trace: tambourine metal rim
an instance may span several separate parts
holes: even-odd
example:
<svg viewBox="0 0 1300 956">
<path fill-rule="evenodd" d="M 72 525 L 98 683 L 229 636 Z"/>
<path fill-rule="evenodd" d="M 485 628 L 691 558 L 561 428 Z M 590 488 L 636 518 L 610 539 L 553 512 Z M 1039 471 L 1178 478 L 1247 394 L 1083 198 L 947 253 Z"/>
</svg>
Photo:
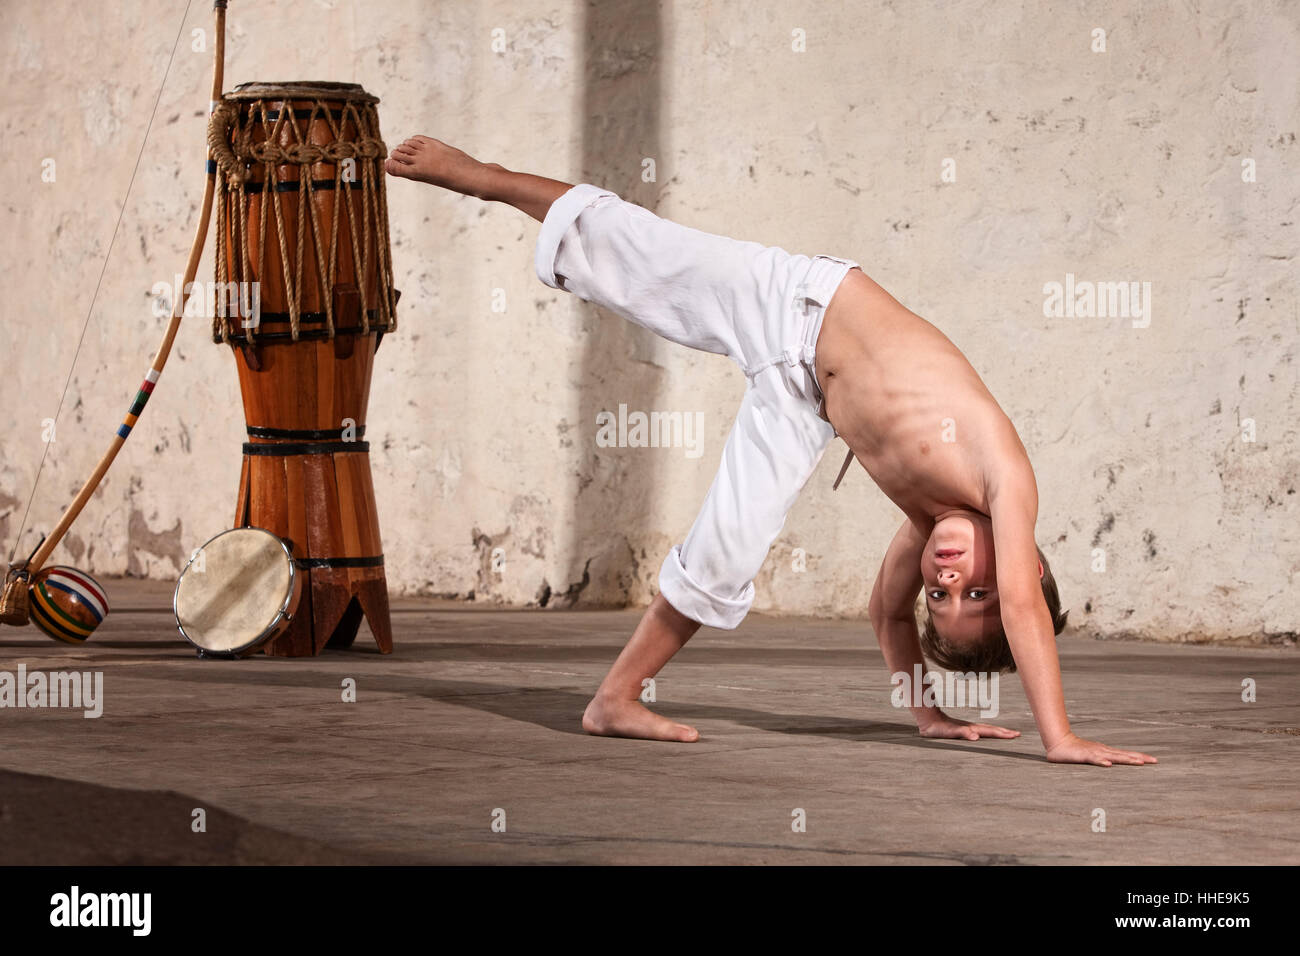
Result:
<svg viewBox="0 0 1300 956">
<path fill-rule="evenodd" d="M 290 547 L 282 538 L 263 528 L 246 526 L 242 528 L 228 529 L 211 537 L 194 552 L 179 575 L 177 585 L 173 595 L 173 612 L 178 631 L 184 640 L 199 651 L 202 656 L 229 659 L 238 658 L 257 648 L 284 625 L 292 621 L 294 615 L 290 609 L 299 593 L 298 583 L 299 572 Z M 219 538 L 236 530 L 257 531 L 273 539 L 287 557 L 290 574 L 289 585 L 286 597 L 276 615 L 265 629 L 255 638 L 242 646 L 228 650 L 216 651 L 199 645 L 187 634 L 181 621 L 178 603 L 181 584 L 190 567 L 202 551 Z"/>
</svg>

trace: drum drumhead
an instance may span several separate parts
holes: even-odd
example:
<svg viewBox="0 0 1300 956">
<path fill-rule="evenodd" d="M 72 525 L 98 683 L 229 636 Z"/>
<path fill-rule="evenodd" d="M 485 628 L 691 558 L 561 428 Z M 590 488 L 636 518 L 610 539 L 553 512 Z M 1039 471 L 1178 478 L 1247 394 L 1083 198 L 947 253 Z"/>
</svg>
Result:
<svg viewBox="0 0 1300 956">
<path fill-rule="evenodd" d="M 174 610 L 180 634 L 203 653 L 221 656 L 237 656 L 255 649 L 285 625 L 296 609 L 299 580 L 290 549 L 282 539 L 261 528 L 241 528 L 222 532 L 203 545 L 182 571 L 175 593 Z"/>
</svg>

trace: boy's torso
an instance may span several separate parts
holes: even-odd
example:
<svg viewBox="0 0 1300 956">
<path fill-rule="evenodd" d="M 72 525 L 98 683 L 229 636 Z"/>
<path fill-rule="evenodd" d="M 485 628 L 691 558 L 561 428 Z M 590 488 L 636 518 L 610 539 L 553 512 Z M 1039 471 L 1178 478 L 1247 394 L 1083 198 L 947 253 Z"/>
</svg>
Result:
<svg viewBox="0 0 1300 956">
<path fill-rule="evenodd" d="M 957 507 L 989 514 L 989 477 L 1007 468 L 1029 467 L 1016 431 L 964 356 L 937 328 L 905 308 L 859 269 L 852 269 L 828 306 L 816 346 L 816 370 L 825 398 L 825 415 L 876 483 L 914 523 L 924 525 L 939 514 Z"/>
</svg>

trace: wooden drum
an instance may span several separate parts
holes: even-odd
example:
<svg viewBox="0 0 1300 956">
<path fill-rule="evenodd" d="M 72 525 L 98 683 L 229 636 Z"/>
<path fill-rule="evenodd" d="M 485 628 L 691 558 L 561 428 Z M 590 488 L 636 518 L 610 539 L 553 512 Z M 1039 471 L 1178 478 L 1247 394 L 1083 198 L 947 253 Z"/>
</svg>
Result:
<svg viewBox="0 0 1300 956">
<path fill-rule="evenodd" d="M 382 547 L 365 431 L 374 355 L 384 335 L 396 326 L 383 162 L 387 151 L 380 137 L 375 98 L 353 83 L 247 83 L 225 95 L 213 114 L 209 137 L 218 169 L 216 278 L 218 286 L 214 341 L 232 346 L 239 377 L 247 431 L 234 526 L 262 527 L 290 543 L 296 565 L 305 575 L 301 607 L 288 628 L 265 645 L 266 653 L 283 656 L 312 656 L 328 646 L 350 646 L 364 614 L 382 652 L 391 652 L 391 626 Z"/>
</svg>

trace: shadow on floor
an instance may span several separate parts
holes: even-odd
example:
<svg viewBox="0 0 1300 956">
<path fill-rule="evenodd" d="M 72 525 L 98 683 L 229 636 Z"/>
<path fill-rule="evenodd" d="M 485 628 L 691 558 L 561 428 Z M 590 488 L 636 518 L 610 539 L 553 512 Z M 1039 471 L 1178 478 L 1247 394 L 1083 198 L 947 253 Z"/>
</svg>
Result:
<svg viewBox="0 0 1300 956">
<path fill-rule="evenodd" d="M 777 712 L 723 705 L 694 705 L 659 702 L 654 709 L 670 719 L 694 724 L 727 721 L 767 733 L 886 744 L 926 749 L 943 748 L 1021 760 L 1042 761 L 1041 755 L 1012 752 L 992 745 L 982 746 L 974 743 L 920 738 L 910 721 L 889 722 Z M 579 721 L 589 699 L 590 693 L 492 683 L 384 675 L 383 693 L 420 698 L 473 709 L 511 720 L 530 723 L 558 733 L 583 736 Z M 246 670 L 238 676 L 244 686 L 285 686 L 303 688 L 332 686 L 340 679 L 337 672 L 298 668 L 291 670 Z M 230 685 L 233 665 L 226 662 L 210 662 L 214 665 L 183 669 L 131 666 L 130 673 L 133 678 L 166 682 L 181 680 L 192 683 Z"/>
</svg>

